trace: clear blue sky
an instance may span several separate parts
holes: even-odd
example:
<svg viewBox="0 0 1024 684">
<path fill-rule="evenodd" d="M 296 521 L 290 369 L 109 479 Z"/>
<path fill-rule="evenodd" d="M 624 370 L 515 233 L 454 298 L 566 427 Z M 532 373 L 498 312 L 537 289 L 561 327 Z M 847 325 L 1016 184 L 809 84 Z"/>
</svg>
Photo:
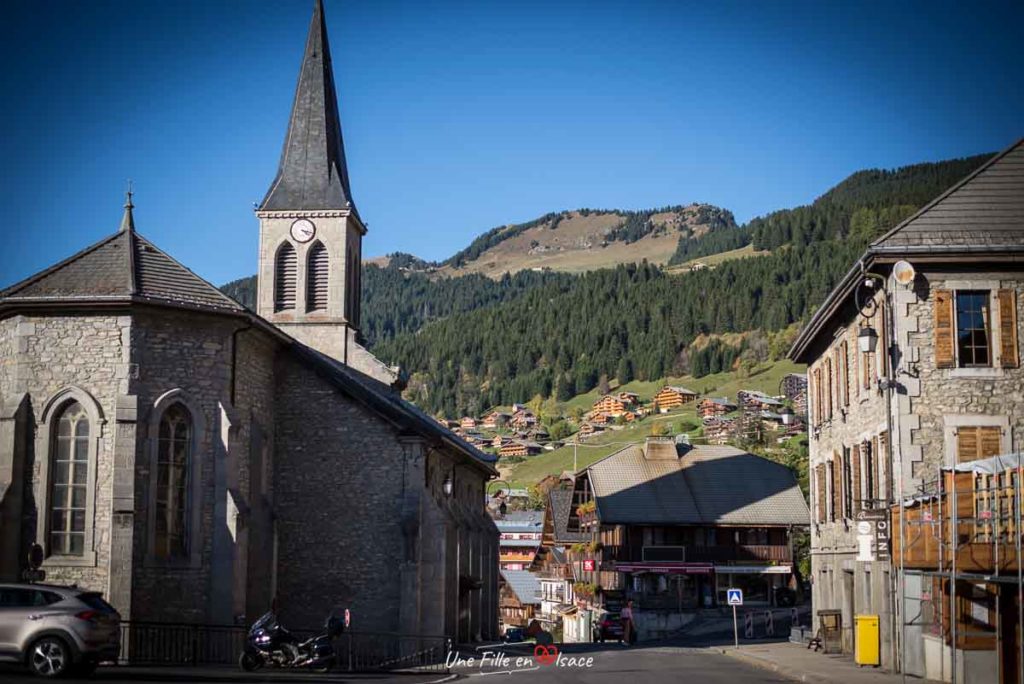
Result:
<svg viewBox="0 0 1024 684">
<path fill-rule="evenodd" d="M 857 168 L 901 165 L 1001 149 L 1024 135 L 1023 3 L 871 2 L 528 2 L 325 0 L 354 196 L 369 227 L 364 254 L 408 251 L 430 259 L 445 258 L 487 228 L 570 207 L 641 208 L 702 200 L 727 207 L 742 221 L 771 210 L 806 203 Z M 252 213 L 275 172 L 312 5 L 311 0 L 20 1 L 5 3 L 0 39 L 4 84 L 0 105 L 3 227 L 0 233 L 0 284 L 8 284 L 59 260 L 117 229 L 126 178 L 135 180 L 137 229 L 201 275 L 218 284 L 255 272 L 258 224 Z"/>
</svg>

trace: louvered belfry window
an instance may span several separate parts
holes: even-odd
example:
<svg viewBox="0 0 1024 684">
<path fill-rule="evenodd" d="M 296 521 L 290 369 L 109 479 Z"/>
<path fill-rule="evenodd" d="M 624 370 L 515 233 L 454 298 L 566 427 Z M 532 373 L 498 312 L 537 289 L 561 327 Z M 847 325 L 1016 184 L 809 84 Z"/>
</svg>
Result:
<svg viewBox="0 0 1024 684">
<path fill-rule="evenodd" d="M 327 251 L 322 243 L 317 242 L 310 249 L 308 257 L 307 278 L 307 311 L 326 311 L 328 302 L 329 256 Z"/>
<path fill-rule="evenodd" d="M 275 311 L 283 311 L 295 308 L 297 275 L 296 252 L 292 245 L 286 242 L 279 249 L 276 256 L 275 271 Z"/>
</svg>

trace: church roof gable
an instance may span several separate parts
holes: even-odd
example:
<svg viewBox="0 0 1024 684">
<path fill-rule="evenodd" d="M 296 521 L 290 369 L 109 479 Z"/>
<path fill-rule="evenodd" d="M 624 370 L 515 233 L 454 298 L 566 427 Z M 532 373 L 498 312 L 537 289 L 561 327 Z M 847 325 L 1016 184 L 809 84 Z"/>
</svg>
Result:
<svg viewBox="0 0 1024 684">
<path fill-rule="evenodd" d="M 245 310 L 242 306 L 169 256 L 133 230 L 121 230 L 57 264 L 0 292 L 0 301 L 11 303 L 67 303 L 74 302 L 139 301 L 240 312 Z"/>
</svg>

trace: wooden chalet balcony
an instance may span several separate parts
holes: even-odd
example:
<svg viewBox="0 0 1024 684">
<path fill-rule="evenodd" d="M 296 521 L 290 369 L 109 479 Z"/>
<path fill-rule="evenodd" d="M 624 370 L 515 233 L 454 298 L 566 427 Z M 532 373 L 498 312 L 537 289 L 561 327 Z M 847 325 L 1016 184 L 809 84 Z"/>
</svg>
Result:
<svg viewBox="0 0 1024 684">
<path fill-rule="evenodd" d="M 792 562 L 792 554 L 789 545 L 718 545 L 710 546 L 686 545 L 685 546 L 665 547 L 666 551 L 670 549 L 681 549 L 681 557 L 655 556 L 650 551 L 660 547 L 645 547 L 648 551 L 646 558 L 642 547 L 625 547 L 605 546 L 599 554 L 602 562 L 640 562 L 656 560 L 678 560 L 690 563 L 722 563 L 731 561 L 752 562 L 767 562 L 788 563 Z"/>
</svg>

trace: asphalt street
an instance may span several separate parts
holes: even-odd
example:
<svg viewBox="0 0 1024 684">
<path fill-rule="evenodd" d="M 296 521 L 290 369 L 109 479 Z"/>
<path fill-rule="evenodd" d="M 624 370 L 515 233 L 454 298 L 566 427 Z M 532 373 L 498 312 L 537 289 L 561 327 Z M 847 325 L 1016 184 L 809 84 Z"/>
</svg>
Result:
<svg viewBox="0 0 1024 684">
<path fill-rule="evenodd" d="M 703 684 L 761 684 L 790 681 L 776 675 L 702 648 L 658 645 L 626 647 L 616 644 L 571 644 L 537 658 L 531 647 L 488 647 L 475 651 L 463 651 L 459 655 L 463 660 L 451 669 L 459 681 L 486 684 L 493 681 L 511 684 L 522 683 L 578 683 L 637 684 L 685 681 Z M 445 681 L 450 677 L 442 673 L 422 674 L 361 674 L 333 673 L 322 675 L 298 672 L 261 672 L 250 675 L 231 668 L 138 668 L 104 667 L 88 680 L 71 678 L 60 680 L 67 682 L 205 682 L 222 684 L 248 682 L 281 682 L 303 684 L 343 682 L 377 684 L 427 684 Z M 17 669 L 6 667 L 0 669 L 0 680 L 26 683 L 38 680 Z"/>
</svg>

